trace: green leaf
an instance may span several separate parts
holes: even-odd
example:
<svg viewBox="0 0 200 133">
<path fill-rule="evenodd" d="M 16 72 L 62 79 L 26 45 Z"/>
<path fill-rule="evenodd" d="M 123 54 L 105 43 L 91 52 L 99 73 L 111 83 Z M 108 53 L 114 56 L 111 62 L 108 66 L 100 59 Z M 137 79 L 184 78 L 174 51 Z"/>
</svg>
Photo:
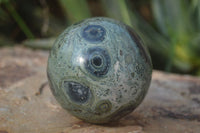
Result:
<svg viewBox="0 0 200 133">
<path fill-rule="evenodd" d="M 104 8 L 105 8 L 107 15 L 112 18 L 119 20 L 130 26 L 131 26 L 131 22 L 128 9 L 127 6 L 127 4 L 125 0 L 101 0 L 102 3 Z"/>
<path fill-rule="evenodd" d="M 7 2 L 8 3 L 5 3 L 6 8 L 9 12 L 13 18 L 19 26 L 20 28 L 24 33 L 27 37 L 27 38 L 32 39 L 34 38 L 34 36 L 29 28 L 21 17 L 17 12 L 11 3 Z"/>
<path fill-rule="evenodd" d="M 62 5 L 64 10 L 65 10 L 65 15 L 66 13 L 68 20 L 69 18 L 70 23 L 74 23 L 78 21 L 80 21 L 87 18 L 91 17 L 91 16 L 88 5 L 86 0 L 60 0 L 60 4 Z"/>
<path fill-rule="evenodd" d="M 187 3 L 181 0 L 152 0 L 152 7 L 153 15 L 155 19 L 155 21 L 158 26 L 160 30 L 164 35 L 170 39 L 171 39 L 171 37 L 177 38 L 178 40 L 184 37 L 185 35 L 185 34 L 189 33 L 191 28 L 190 27 L 189 12 L 187 7 L 186 6 Z"/>
</svg>

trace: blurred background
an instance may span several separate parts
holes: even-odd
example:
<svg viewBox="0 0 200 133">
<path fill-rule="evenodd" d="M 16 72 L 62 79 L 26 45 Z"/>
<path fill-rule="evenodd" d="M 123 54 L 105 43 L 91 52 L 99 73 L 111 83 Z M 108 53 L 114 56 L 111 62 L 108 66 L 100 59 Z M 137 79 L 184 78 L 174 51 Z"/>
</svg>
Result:
<svg viewBox="0 0 200 133">
<path fill-rule="evenodd" d="M 98 16 L 103 16 L 113 18 L 121 21 L 132 27 L 141 37 L 149 49 L 152 58 L 154 69 L 183 74 L 189 74 L 197 76 L 200 76 L 200 0 L 0 0 L 0 47 L 12 47 L 18 45 L 22 45 L 36 49 L 49 49 L 52 45 L 56 37 L 65 29 L 72 24 L 86 18 Z"/>
</svg>

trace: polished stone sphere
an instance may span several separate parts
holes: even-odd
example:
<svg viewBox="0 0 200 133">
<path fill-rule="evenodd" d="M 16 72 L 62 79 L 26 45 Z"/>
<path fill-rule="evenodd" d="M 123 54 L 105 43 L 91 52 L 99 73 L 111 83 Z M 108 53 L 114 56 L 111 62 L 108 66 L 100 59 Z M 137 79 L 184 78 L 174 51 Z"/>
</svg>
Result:
<svg viewBox="0 0 200 133">
<path fill-rule="evenodd" d="M 145 96 L 150 85 L 152 72 L 152 66 L 151 59 L 146 48 L 138 35 L 128 26 L 118 21 L 112 19 L 99 17 L 101 18 L 93 18 L 84 20 L 69 27 L 57 38 L 50 52 L 47 69 L 47 73 L 51 90 L 53 94 L 62 107 L 75 116 L 85 121 L 93 123 L 105 123 L 117 120 L 131 112 L 141 103 Z"/>
</svg>

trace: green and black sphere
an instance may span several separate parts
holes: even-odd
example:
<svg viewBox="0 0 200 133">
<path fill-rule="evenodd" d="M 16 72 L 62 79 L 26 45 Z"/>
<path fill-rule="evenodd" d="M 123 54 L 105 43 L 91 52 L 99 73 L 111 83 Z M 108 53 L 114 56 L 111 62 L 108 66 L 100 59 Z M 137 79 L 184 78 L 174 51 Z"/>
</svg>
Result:
<svg viewBox="0 0 200 133">
<path fill-rule="evenodd" d="M 50 86 L 53 94 L 62 107 L 67 110 L 72 114 L 77 117 L 88 122 L 101 124 L 116 120 L 131 112 L 141 103 L 145 96 L 150 85 L 152 72 L 152 66 L 151 59 L 141 40 L 135 32 L 128 26 L 118 21 L 112 19 L 99 17 L 101 18 L 93 18 L 84 20 L 69 27 L 58 37 L 52 49 L 51 49 L 48 61 L 47 72 Z"/>
</svg>

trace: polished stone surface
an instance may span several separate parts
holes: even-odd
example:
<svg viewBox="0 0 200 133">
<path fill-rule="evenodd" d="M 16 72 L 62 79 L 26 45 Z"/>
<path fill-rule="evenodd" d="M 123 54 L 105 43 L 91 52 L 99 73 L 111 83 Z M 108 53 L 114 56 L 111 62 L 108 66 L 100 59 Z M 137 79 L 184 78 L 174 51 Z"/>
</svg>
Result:
<svg viewBox="0 0 200 133">
<path fill-rule="evenodd" d="M 83 120 L 93 123 L 105 123 L 117 120 L 131 112 L 141 103 L 145 96 L 150 85 L 152 69 L 151 59 L 142 41 L 135 32 L 131 28 L 120 22 L 106 18 L 90 18 L 92 19 L 87 19 L 79 23 L 73 25 L 66 29 L 57 39 L 50 53 L 47 70 L 49 80 L 52 92 L 57 100 L 61 105 L 65 109 L 75 116 Z"/>
</svg>

